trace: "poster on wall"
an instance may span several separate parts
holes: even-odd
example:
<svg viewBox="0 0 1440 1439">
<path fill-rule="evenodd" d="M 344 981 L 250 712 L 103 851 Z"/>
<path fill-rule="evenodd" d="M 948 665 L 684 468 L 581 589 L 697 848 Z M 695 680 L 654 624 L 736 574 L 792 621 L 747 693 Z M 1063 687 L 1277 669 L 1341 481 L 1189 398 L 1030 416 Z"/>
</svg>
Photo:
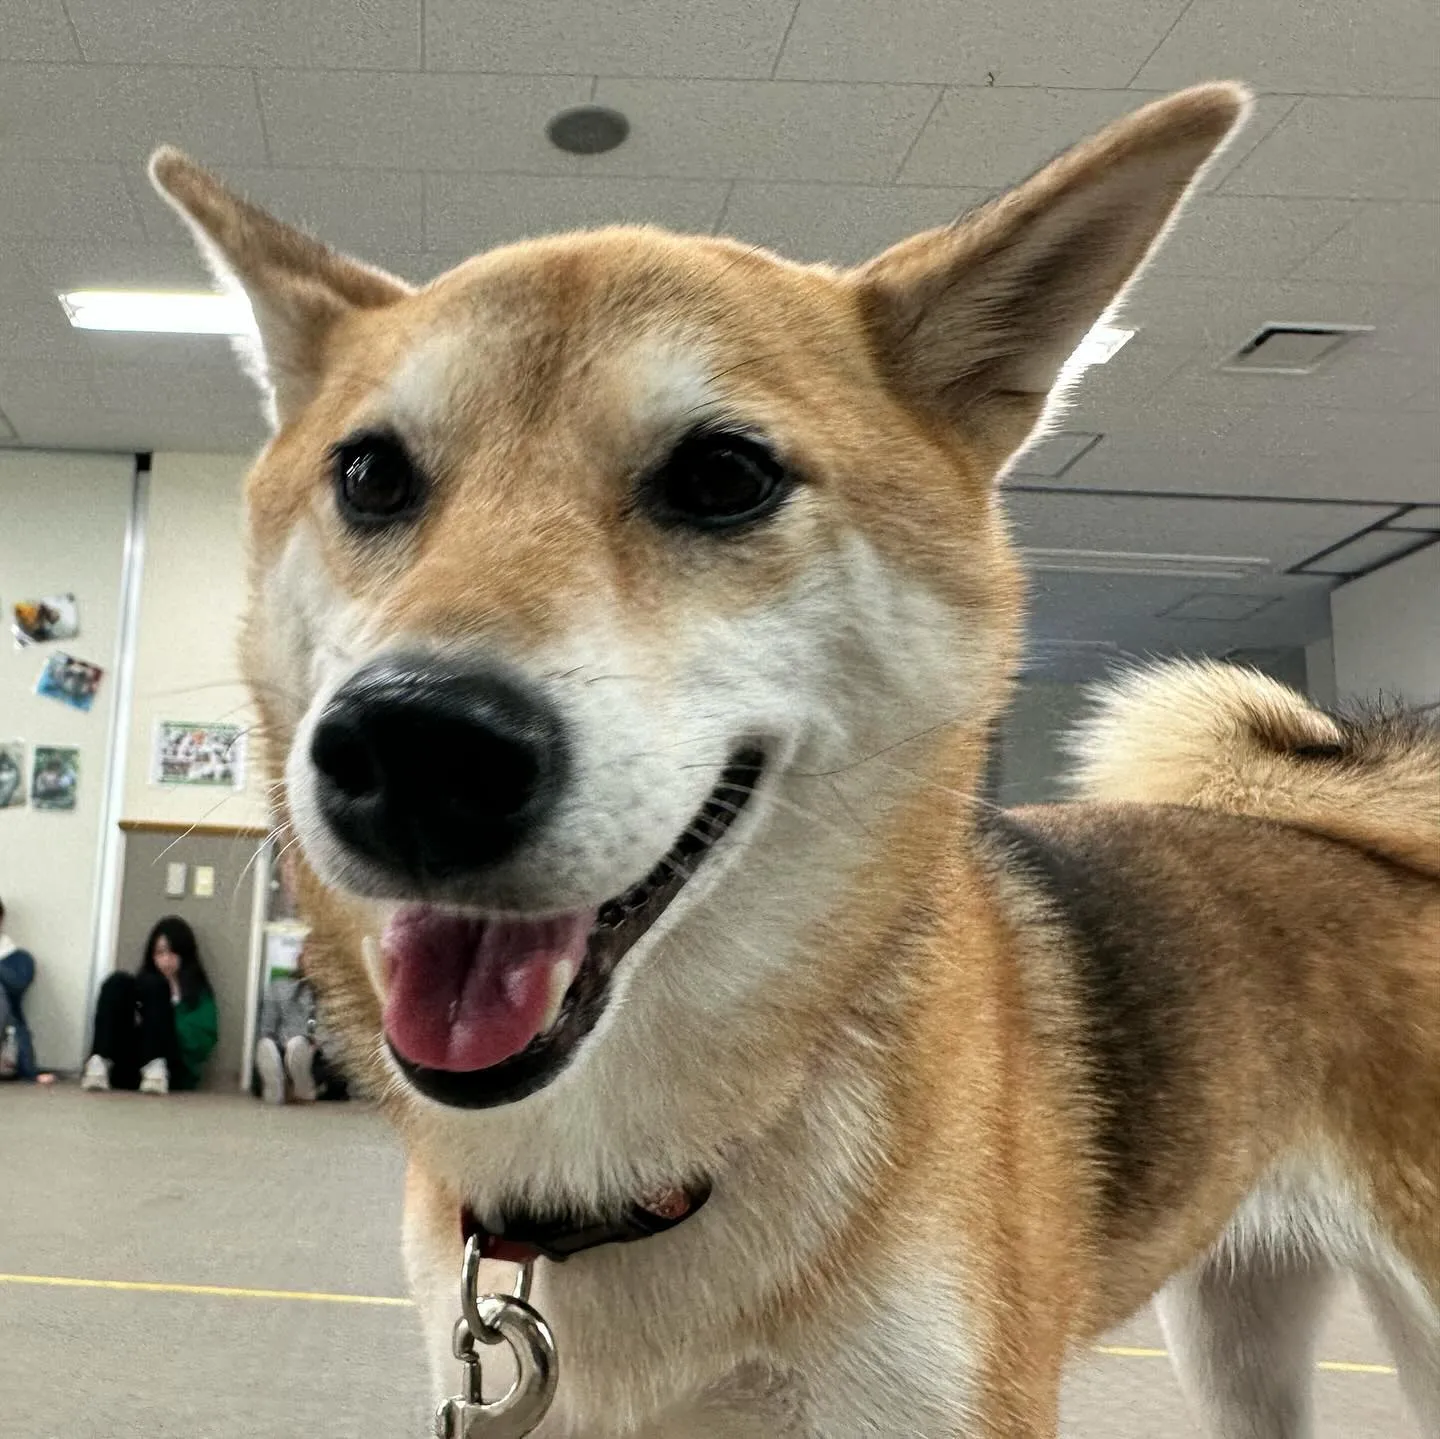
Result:
<svg viewBox="0 0 1440 1439">
<path fill-rule="evenodd" d="M 245 729 L 234 724 L 161 721 L 156 728 L 152 757 L 151 782 L 160 785 L 242 790 L 245 783 Z"/>
<path fill-rule="evenodd" d="M 79 634 L 78 604 L 73 593 L 47 596 L 39 599 L 18 601 L 13 607 L 12 631 L 18 647 L 74 638 Z"/>
<path fill-rule="evenodd" d="M 36 694 L 59 700 L 83 711 L 89 711 L 104 674 L 100 667 L 60 652 L 52 656 L 46 663 L 36 684 Z"/>
<path fill-rule="evenodd" d="M 31 787 L 31 802 L 36 809 L 62 811 L 74 810 L 77 802 L 80 752 L 77 748 L 43 746 L 37 745 L 34 750 L 33 773 Z"/>
<path fill-rule="evenodd" d="M 26 800 L 25 777 L 25 745 L 21 742 L 0 742 L 0 809 L 23 806 Z"/>
</svg>

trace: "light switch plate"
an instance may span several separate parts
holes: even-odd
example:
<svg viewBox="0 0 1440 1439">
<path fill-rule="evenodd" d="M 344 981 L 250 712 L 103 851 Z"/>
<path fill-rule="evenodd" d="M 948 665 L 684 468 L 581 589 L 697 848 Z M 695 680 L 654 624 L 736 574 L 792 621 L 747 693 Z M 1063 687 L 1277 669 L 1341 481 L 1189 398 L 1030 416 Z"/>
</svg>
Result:
<svg viewBox="0 0 1440 1439">
<path fill-rule="evenodd" d="M 194 870 L 193 889 L 193 895 L 197 898 L 212 898 L 215 891 L 215 871 L 213 866 L 201 866 L 197 865 Z"/>
<path fill-rule="evenodd" d="M 172 898 L 180 898 L 185 895 L 187 882 L 187 864 L 172 862 L 167 864 L 166 871 L 165 896 Z"/>
</svg>

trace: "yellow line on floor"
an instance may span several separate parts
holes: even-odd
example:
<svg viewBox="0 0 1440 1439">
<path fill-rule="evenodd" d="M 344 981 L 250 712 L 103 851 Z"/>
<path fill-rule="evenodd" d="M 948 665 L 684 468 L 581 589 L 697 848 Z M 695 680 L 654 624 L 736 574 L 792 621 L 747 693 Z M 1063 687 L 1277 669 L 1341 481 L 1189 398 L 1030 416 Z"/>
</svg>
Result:
<svg viewBox="0 0 1440 1439">
<path fill-rule="evenodd" d="M 1319 1361 L 1316 1366 L 1320 1371 L 1353 1374 L 1367 1374 L 1393 1376 L 1398 1372 L 1393 1366 L 1378 1364 L 1338 1361 Z M 1165 1349 L 1122 1346 L 1101 1345 L 1095 1347 L 1094 1353 L 1110 1357 L 1145 1359 L 1165 1359 L 1169 1357 Z"/>
<path fill-rule="evenodd" d="M 397 1308 L 412 1308 L 412 1301 L 407 1298 L 303 1291 L 134 1281 L 125 1281 L 0 1273 L 0 1285 L 82 1289 L 121 1292 L 133 1292 L 260 1300 Z M 1099 1345 L 1093 1351 L 1102 1356 L 1137 1359 L 1166 1359 L 1168 1355 L 1165 1349 L 1127 1346 Z M 1340 1361 L 1322 1361 L 1316 1366 L 1323 1371 L 1354 1374 L 1395 1375 L 1393 1366 Z"/>
<path fill-rule="evenodd" d="M 168 1294 L 277 1301 L 290 1301 L 378 1307 L 411 1307 L 411 1301 L 405 1298 L 222 1286 L 88 1279 L 72 1277 L 0 1274 L 0 1284 Z"/>
</svg>

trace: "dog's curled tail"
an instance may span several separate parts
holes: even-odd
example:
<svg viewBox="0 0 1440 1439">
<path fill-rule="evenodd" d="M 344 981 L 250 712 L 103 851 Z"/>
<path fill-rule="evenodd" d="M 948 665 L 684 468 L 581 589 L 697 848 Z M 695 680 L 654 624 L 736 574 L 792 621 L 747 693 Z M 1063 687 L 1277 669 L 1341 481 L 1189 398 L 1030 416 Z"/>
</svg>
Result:
<svg viewBox="0 0 1440 1439">
<path fill-rule="evenodd" d="M 1095 691 L 1092 712 L 1071 735 L 1067 747 L 1074 763 L 1069 780 L 1076 797 L 1091 800 L 1191 805 L 1293 824 L 1358 846 L 1440 879 L 1440 725 L 1416 713 L 1380 707 L 1342 715 L 1329 715 L 1286 686 L 1255 671 L 1209 661 L 1179 661 L 1131 671 Z"/>
</svg>

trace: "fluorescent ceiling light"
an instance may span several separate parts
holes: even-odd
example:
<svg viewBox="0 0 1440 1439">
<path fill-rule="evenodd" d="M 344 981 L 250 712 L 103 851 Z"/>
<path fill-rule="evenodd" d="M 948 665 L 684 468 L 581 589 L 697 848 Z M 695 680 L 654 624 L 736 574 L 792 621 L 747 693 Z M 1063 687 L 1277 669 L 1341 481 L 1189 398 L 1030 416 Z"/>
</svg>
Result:
<svg viewBox="0 0 1440 1439">
<path fill-rule="evenodd" d="M 1098 322 L 1085 336 L 1063 365 L 1059 378 L 1062 383 L 1076 379 L 1088 368 L 1109 362 L 1137 332 L 1132 329 L 1125 329 Z"/>
<path fill-rule="evenodd" d="M 256 330 L 250 305 L 243 296 L 200 292 L 164 292 L 85 290 L 63 293 L 57 297 L 74 327 L 89 330 L 182 334 L 249 335 Z"/>
</svg>

